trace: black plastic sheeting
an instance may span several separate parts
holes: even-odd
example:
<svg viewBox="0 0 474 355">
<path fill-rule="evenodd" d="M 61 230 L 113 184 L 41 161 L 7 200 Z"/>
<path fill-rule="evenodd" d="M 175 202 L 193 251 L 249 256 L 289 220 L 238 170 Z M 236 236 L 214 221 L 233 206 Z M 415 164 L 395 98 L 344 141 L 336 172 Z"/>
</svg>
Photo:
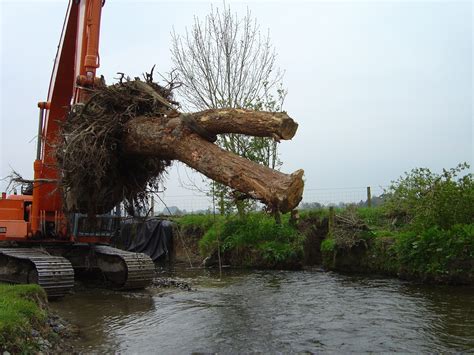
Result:
<svg viewBox="0 0 474 355">
<path fill-rule="evenodd" d="M 122 249 L 135 252 L 140 252 L 150 256 L 153 261 L 159 261 L 168 258 L 171 252 L 173 236 L 173 223 L 167 220 L 162 220 L 153 218 L 145 221 L 127 221 L 123 223 L 120 229 L 120 234 L 116 242 L 116 246 Z"/>
</svg>

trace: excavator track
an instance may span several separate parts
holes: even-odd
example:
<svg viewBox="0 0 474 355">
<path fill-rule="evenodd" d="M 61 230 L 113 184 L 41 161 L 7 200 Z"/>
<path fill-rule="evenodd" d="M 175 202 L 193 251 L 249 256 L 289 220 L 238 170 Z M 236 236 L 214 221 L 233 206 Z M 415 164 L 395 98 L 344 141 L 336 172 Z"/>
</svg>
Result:
<svg viewBox="0 0 474 355">
<path fill-rule="evenodd" d="M 49 297 L 60 297 L 68 294 L 74 285 L 74 271 L 70 262 L 65 258 L 58 256 L 52 256 L 45 251 L 40 249 L 12 248 L 0 248 L 0 280 L 13 283 L 37 283 L 44 289 Z"/>
<path fill-rule="evenodd" d="M 153 262 L 150 257 L 142 253 L 130 252 L 103 245 L 95 245 L 91 247 L 95 255 L 97 265 L 114 288 L 123 289 L 138 289 L 147 287 L 152 281 L 155 274 L 155 267 Z"/>
</svg>

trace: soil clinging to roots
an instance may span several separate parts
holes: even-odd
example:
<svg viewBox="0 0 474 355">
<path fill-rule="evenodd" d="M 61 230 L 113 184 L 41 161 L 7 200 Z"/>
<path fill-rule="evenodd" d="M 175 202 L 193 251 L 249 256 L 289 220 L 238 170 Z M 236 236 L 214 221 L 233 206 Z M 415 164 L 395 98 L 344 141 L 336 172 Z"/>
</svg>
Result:
<svg viewBox="0 0 474 355">
<path fill-rule="evenodd" d="M 121 146 L 124 126 L 128 121 L 138 116 L 146 116 L 164 119 L 176 113 L 177 103 L 172 100 L 173 83 L 163 87 L 154 83 L 148 75 L 146 80 L 122 80 L 116 84 L 108 86 L 103 85 L 95 87 L 91 93 L 87 102 L 73 105 L 62 127 L 62 139 L 57 150 L 57 158 L 59 167 L 62 172 L 61 183 L 64 193 L 66 209 L 70 212 L 79 212 L 91 215 L 107 212 L 123 200 L 129 213 L 133 215 L 136 210 L 143 207 L 148 192 L 157 188 L 166 168 L 170 166 L 171 162 L 154 157 L 139 156 L 126 154 Z"/>
</svg>

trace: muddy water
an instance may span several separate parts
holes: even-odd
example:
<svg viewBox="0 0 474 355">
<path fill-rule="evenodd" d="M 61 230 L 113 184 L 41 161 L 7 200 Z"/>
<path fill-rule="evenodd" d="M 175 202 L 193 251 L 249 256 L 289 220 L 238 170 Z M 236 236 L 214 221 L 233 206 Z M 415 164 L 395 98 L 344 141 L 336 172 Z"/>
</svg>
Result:
<svg viewBox="0 0 474 355">
<path fill-rule="evenodd" d="M 250 272 L 226 271 L 220 281 L 217 275 L 205 270 L 187 270 L 181 269 L 167 276 L 192 283 L 194 291 L 151 288 L 141 292 L 125 293 L 100 290 L 83 290 L 51 305 L 54 310 L 80 328 L 82 336 L 73 342 L 77 350 L 83 352 L 159 353 L 166 354 L 201 352 L 314 352 L 318 351 L 357 352 L 417 352 L 474 351 L 474 288 L 422 286 L 391 279 L 348 276 L 317 271 L 283 272 L 274 271 Z"/>
</svg>

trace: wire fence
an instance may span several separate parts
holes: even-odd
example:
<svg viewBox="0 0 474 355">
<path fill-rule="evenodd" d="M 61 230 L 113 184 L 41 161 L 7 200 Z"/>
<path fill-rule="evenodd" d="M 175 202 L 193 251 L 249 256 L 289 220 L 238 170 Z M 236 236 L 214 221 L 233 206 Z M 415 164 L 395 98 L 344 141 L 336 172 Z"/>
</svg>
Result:
<svg viewBox="0 0 474 355">
<path fill-rule="evenodd" d="M 325 188 L 305 189 L 302 202 L 301 202 L 299 207 L 303 207 L 308 204 L 316 204 L 318 203 L 324 206 L 337 205 L 366 203 L 368 199 L 368 188 L 370 189 L 370 194 L 372 202 L 380 197 L 388 186 L 372 186 L 368 187 L 362 187 L 339 188 Z"/>
<path fill-rule="evenodd" d="M 376 205 L 384 191 L 389 186 L 377 186 L 364 187 L 334 188 L 309 188 L 305 189 L 301 203 L 298 207 L 299 209 L 310 208 L 315 208 L 327 206 L 341 206 L 351 204 L 367 205 L 369 190 L 372 204 Z M 165 214 L 167 215 L 197 213 L 213 213 L 214 207 L 212 196 L 197 192 L 192 194 L 180 195 L 168 195 L 165 193 L 160 193 L 153 197 L 153 208 L 154 214 Z M 218 208 L 216 205 L 216 212 Z"/>
</svg>

